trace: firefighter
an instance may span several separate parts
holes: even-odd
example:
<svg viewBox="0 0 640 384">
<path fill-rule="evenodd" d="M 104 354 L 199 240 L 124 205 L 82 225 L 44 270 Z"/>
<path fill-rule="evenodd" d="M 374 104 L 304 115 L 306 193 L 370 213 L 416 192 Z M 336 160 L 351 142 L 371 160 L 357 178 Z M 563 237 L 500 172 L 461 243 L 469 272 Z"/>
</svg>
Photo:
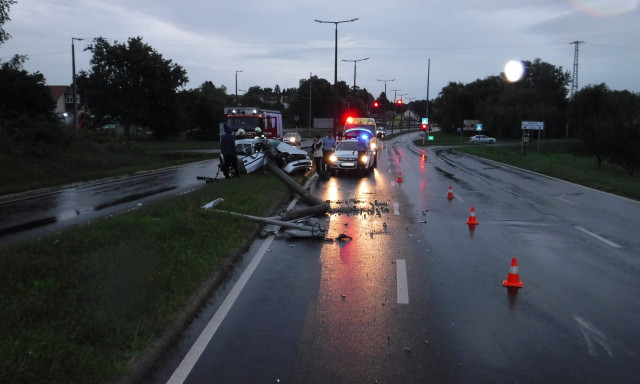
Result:
<svg viewBox="0 0 640 384">
<path fill-rule="evenodd" d="M 236 131 L 236 138 L 239 139 L 246 139 L 246 133 L 244 129 L 241 128 Z"/>
<path fill-rule="evenodd" d="M 240 177 L 240 173 L 238 167 L 235 141 L 235 137 L 232 133 L 232 131 L 229 127 L 225 127 L 225 133 L 221 139 L 221 153 L 224 159 L 224 164 L 222 165 L 222 169 L 223 173 L 226 178 L 230 178 L 229 168 L 232 166 L 235 172 L 235 177 Z"/>
<path fill-rule="evenodd" d="M 258 127 L 257 126 L 254 130 L 255 134 L 255 138 L 258 139 L 263 139 L 266 137 L 262 134 L 262 130 Z"/>
</svg>

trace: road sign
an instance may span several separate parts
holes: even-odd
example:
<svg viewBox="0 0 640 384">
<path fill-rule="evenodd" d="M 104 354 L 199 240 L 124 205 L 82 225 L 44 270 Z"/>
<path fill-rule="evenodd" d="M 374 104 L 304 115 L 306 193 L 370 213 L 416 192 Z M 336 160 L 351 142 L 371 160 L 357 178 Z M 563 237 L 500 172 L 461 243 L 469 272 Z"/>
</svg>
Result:
<svg viewBox="0 0 640 384">
<path fill-rule="evenodd" d="M 522 130 L 544 130 L 544 122 L 528 121 L 522 121 Z"/>
<path fill-rule="evenodd" d="M 426 125 L 430 124 L 428 122 L 428 118 L 422 118 L 421 120 L 421 124 L 428 124 Z"/>
<path fill-rule="evenodd" d="M 476 131 L 482 131 L 482 124 L 478 124 L 480 123 L 476 124 Z"/>
<path fill-rule="evenodd" d="M 477 125 L 477 124 L 481 124 L 479 120 L 463 120 L 463 130 L 466 131 L 476 131 Z"/>
</svg>

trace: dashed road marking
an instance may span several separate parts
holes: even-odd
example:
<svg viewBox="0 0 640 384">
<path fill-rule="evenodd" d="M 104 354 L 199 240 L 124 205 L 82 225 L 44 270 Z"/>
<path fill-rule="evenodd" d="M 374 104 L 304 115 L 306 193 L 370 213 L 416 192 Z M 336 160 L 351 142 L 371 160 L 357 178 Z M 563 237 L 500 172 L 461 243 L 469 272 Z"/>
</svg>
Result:
<svg viewBox="0 0 640 384">
<path fill-rule="evenodd" d="M 575 228 L 599 240 L 612 247 L 616 248 L 620 248 L 620 245 L 617 244 L 606 239 L 601 236 L 589 231 L 584 228 L 579 226 L 575 226 Z"/>
<path fill-rule="evenodd" d="M 407 273 L 406 266 L 406 261 L 403 259 L 396 260 L 397 272 L 397 304 L 409 304 L 408 285 Z"/>
</svg>

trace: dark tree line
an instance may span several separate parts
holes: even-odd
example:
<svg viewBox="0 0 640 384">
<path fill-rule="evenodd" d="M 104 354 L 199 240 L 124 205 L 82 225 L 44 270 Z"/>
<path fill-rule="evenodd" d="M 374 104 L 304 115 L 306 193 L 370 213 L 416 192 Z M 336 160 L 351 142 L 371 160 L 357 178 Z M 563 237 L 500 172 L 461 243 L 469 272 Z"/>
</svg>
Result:
<svg viewBox="0 0 640 384">
<path fill-rule="evenodd" d="M 452 133 L 462 126 L 463 120 L 480 120 L 487 134 L 500 138 L 515 138 L 521 136 L 521 121 L 545 121 L 545 136 L 550 137 L 560 137 L 564 134 L 566 126 L 567 90 L 571 77 L 569 73 L 539 59 L 532 61 L 525 61 L 526 71 L 524 78 L 514 83 L 508 82 L 503 74 L 491 76 L 468 84 L 452 83 L 443 88 L 433 103 L 432 120 L 439 122 L 441 128 L 446 131 Z"/>
<path fill-rule="evenodd" d="M 604 84 L 588 86 L 576 93 L 570 105 L 569 114 L 570 125 L 576 131 L 576 135 L 584 145 L 587 154 L 595 157 L 600 165 L 605 159 L 624 168 L 629 174 L 633 174 L 640 165 L 640 95 L 626 91 L 612 91 Z"/>
</svg>

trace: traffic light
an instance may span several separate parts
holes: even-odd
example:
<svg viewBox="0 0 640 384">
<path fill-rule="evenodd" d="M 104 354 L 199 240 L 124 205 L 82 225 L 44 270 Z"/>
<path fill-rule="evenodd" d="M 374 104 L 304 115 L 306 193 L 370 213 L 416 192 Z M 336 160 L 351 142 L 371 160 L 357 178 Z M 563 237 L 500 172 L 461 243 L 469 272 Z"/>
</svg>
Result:
<svg viewBox="0 0 640 384">
<path fill-rule="evenodd" d="M 397 105 L 400 106 L 403 104 L 402 99 L 397 99 L 396 102 Z"/>
<path fill-rule="evenodd" d="M 428 124 L 424 123 L 421 124 L 421 129 L 422 131 L 426 131 L 428 128 Z"/>
<path fill-rule="evenodd" d="M 379 104 L 378 100 L 376 100 L 373 102 L 373 106 L 375 109 L 379 108 Z"/>
</svg>

